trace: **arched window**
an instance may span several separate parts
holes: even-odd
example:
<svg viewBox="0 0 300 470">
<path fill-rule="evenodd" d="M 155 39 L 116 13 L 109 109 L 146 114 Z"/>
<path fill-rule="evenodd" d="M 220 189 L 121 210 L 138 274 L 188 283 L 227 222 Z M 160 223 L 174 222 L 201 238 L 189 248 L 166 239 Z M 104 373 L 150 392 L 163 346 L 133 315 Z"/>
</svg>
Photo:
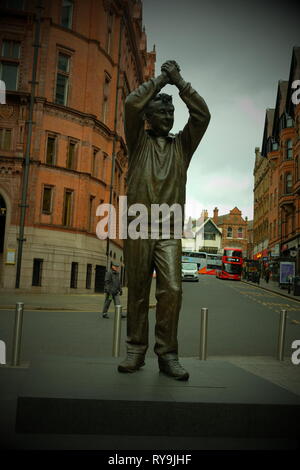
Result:
<svg viewBox="0 0 300 470">
<path fill-rule="evenodd" d="M 238 229 L 238 238 L 243 238 L 243 229 L 244 228 L 240 227 Z"/>
<path fill-rule="evenodd" d="M 227 236 L 228 238 L 232 238 L 232 227 L 228 227 L 227 230 Z"/>
</svg>

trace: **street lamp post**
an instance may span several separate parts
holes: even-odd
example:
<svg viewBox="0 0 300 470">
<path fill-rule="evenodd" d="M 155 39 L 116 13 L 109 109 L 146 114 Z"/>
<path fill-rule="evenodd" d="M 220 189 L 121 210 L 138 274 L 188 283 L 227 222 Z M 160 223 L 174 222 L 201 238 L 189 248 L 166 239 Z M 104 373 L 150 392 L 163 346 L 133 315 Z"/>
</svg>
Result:
<svg viewBox="0 0 300 470">
<path fill-rule="evenodd" d="M 40 45 L 40 30 L 42 6 L 40 2 L 37 6 L 35 35 L 33 46 L 34 50 L 32 70 L 31 91 L 29 109 L 29 117 L 26 123 L 28 125 L 27 132 L 26 150 L 25 151 L 24 167 L 22 185 L 22 193 L 20 206 L 21 210 L 20 217 L 20 221 L 18 241 L 18 247 L 16 271 L 16 278 L 15 287 L 19 289 L 20 285 L 21 269 L 23 249 L 23 244 L 26 240 L 24 237 L 26 210 L 28 206 L 27 201 L 28 185 L 30 165 L 30 158 L 33 122 L 33 116 L 36 86 L 38 83 L 36 80 L 37 72 L 38 56 Z"/>
</svg>

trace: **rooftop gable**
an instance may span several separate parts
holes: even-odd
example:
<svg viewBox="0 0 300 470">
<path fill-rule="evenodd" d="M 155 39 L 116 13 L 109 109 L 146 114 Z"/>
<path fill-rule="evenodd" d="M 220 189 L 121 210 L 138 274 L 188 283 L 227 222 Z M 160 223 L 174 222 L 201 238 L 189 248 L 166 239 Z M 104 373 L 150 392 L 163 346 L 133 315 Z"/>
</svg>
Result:
<svg viewBox="0 0 300 470">
<path fill-rule="evenodd" d="M 279 137 L 279 123 L 281 115 L 286 111 L 286 104 L 288 85 L 288 81 L 286 81 L 280 80 L 278 83 L 277 94 L 275 110 L 272 134 L 276 141 L 278 141 Z"/>
<path fill-rule="evenodd" d="M 263 137 L 261 155 L 266 158 L 268 152 L 267 149 L 267 142 L 270 137 L 272 137 L 273 128 L 274 120 L 275 109 L 271 108 L 267 108 L 266 112 Z"/>
</svg>

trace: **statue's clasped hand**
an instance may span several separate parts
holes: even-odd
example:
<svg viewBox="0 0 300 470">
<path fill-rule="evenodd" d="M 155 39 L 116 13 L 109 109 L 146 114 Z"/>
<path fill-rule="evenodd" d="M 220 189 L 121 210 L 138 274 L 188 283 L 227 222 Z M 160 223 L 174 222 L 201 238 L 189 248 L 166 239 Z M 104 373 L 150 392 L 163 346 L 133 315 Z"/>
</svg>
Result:
<svg viewBox="0 0 300 470">
<path fill-rule="evenodd" d="M 169 80 L 169 84 L 173 84 L 175 85 L 179 83 L 182 78 L 179 72 L 180 72 L 180 68 L 176 61 L 172 60 L 169 60 L 162 64 L 161 69 L 162 73 L 167 75 Z"/>
</svg>

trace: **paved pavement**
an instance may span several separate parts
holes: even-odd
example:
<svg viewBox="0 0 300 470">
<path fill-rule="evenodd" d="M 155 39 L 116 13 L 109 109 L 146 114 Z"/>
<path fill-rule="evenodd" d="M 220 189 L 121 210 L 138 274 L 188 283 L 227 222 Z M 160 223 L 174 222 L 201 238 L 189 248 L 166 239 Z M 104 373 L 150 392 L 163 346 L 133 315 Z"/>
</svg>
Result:
<svg viewBox="0 0 300 470">
<path fill-rule="evenodd" d="M 259 283 L 259 284 L 243 280 L 244 283 L 258 287 L 265 290 L 279 294 L 284 297 L 291 298 L 296 301 L 300 302 L 300 296 L 295 296 L 291 293 L 293 292 L 288 293 L 288 288 L 283 288 L 283 289 L 278 286 L 278 282 L 273 281 L 269 280 L 269 282 L 267 282 L 263 279 L 261 279 Z"/>
<path fill-rule="evenodd" d="M 0 296 L 0 309 L 14 309 L 17 302 L 24 302 L 24 307 L 28 310 L 71 311 L 101 312 L 103 307 L 105 294 L 99 293 L 91 293 L 79 294 L 75 293 L 69 294 L 55 294 L 33 293 L 20 292 L 16 289 L 9 292 L 1 291 Z M 153 279 L 149 302 L 150 308 L 155 305 L 155 281 Z M 122 290 L 124 294 L 120 297 L 124 312 L 127 308 L 127 297 L 128 291 L 125 286 Z M 111 302 L 109 312 L 114 312 L 114 303 Z"/>
</svg>

